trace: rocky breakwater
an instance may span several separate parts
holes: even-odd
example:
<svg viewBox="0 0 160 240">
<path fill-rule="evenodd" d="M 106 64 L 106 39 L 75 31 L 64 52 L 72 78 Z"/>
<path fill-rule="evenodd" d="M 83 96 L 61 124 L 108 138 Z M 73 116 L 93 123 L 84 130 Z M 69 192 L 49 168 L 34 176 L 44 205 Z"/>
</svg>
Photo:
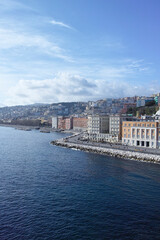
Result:
<svg viewBox="0 0 160 240">
<path fill-rule="evenodd" d="M 143 161 L 155 163 L 160 163 L 160 156 L 158 155 L 143 153 L 133 151 L 129 151 L 116 149 L 101 147 L 94 146 L 90 145 L 86 145 L 74 143 L 67 142 L 65 139 L 61 139 L 61 140 L 52 141 L 51 144 L 58 146 L 75 149 L 83 151 L 106 155 L 115 157 L 129 159 Z"/>
</svg>

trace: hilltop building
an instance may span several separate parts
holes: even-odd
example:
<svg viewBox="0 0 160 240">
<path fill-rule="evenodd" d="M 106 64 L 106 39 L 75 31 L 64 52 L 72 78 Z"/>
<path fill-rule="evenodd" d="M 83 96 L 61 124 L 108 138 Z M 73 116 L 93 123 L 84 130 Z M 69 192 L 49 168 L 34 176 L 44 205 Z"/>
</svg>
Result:
<svg viewBox="0 0 160 240">
<path fill-rule="evenodd" d="M 154 101 L 154 97 L 141 97 L 137 99 L 137 104 L 136 105 L 137 107 L 141 107 L 146 106 L 147 103 Z"/>
</svg>

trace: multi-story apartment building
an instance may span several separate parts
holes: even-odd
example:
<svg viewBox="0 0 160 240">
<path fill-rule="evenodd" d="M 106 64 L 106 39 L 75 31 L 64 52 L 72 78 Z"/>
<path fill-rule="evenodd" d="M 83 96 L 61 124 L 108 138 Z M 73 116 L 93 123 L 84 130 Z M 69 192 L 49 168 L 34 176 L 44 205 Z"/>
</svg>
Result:
<svg viewBox="0 0 160 240">
<path fill-rule="evenodd" d="M 122 144 L 125 144 L 133 146 L 146 147 L 154 148 L 159 147 L 160 135 L 159 127 L 159 123 L 153 120 L 145 121 L 146 120 L 141 120 L 139 121 L 123 121 L 122 128 Z"/>
<path fill-rule="evenodd" d="M 66 130 L 65 129 L 65 118 L 62 116 L 58 116 L 58 129 Z"/>
<path fill-rule="evenodd" d="M 57 129 L 58 127 L 58 120 L 57 116 L 53 117 L 52 118 L 52 128 Z"/>
<path fill-rule="evenodd" d="M 125 115 L 115 114 L 117 115 L 110 115 L 109 124 L 109 133 L 114 136 L 118 136 L 118 139 L 121 140 L 122 138 L 122 122 L 125 121 L 130 121 L 128 120 L 132 121 L 136 118 L 131 116 Z"/>
<path fill-rule="evenodd" d="M 65 121 L 65 129 L 68 130 L 73 129 L 73 118 L 72 117 L 68 117 L 64 119 Z"/>
<path fill-rule="evenodd" d="M 79 131 L 86 131 L 88 127 L 88 118 L 82 117 L 74 117 L 73 120 L 73 129 Z"/>
<path fill-rule="evenodd" d="M 109 122 L 109 133 L 113 135 L 114 136 L 118 136 L 120 139 L 121 131 L 121 119 L 120 115 L 110 115 Z"/>
<path fill-rule="evenodd" d="M 92 115 L 88 116 L 88 133 L 91 134 L 107 133 L 109 133 L 109 116 L 107 115 Z"/>
<path fill-rule="evenodd" d="M 118 136 L 114 136 L 110 134 L 109 133 L 109 115 L 92 115 L 88 117 L 88 129 L 89 139 L 93 141 L 98 141 L 109 142 L 107 141 L 113 142 L 117 142 L 118 140 Z"/>
<path fill-rule="evenodd" d="M 65 130 L 69 130 L 73 128 L 73 118 L 71 117 L 67 117 L 59 116 L 57 117 L 52 117 L 52 128 Z"/>
</svg>

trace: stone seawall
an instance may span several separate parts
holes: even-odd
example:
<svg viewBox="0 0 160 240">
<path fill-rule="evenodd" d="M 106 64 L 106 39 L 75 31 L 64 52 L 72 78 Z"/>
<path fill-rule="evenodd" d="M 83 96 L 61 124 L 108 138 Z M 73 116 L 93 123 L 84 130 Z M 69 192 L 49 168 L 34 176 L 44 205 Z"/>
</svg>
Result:
<svg viewBox="0 0 160 240">
<path fill-rule="evenodd" d="M 120 150 L 116 149 L 100 147 L 95 146 L 91 146 L 80 144 L 72 143 L 61 140 L 55 140 L 57 141 L 52 141 L 51 144 L 58 146 L 75 149 L 83 151 L 95 153 L 100 154 L 104 154 L 110 156 L 121 158 L 136 160 L 149 162 L 156 163 L 160 163 L 160 156 L 158 155 L 143 153 L 141 153 L 133 151 Z"/>
</svg>

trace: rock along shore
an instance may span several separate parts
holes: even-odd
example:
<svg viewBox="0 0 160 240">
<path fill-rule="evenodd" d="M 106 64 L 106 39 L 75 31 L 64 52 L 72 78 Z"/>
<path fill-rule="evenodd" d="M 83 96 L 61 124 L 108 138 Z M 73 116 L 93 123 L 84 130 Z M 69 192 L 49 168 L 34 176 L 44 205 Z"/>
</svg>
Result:
<svg viewBox="0 0 160 240">
<path fill-rule="evenodd" d="M 142 161 L 156 163 L 160 163 L 160 156 L 158 155 L 143 153 L 138 153 L 140 152 L 121 150 L 116 149 L 101 147 L 93 146 L 89 145 L 91 146 L 80 144 L 67 142 L 67 141 L 62 139 L 60 140 L 56 140 L 51 142 L 51 144 L 58 146 L 75 149 L 83 151 L 106 155 L 115 157 L 128 159 Z"/>
</svg>

